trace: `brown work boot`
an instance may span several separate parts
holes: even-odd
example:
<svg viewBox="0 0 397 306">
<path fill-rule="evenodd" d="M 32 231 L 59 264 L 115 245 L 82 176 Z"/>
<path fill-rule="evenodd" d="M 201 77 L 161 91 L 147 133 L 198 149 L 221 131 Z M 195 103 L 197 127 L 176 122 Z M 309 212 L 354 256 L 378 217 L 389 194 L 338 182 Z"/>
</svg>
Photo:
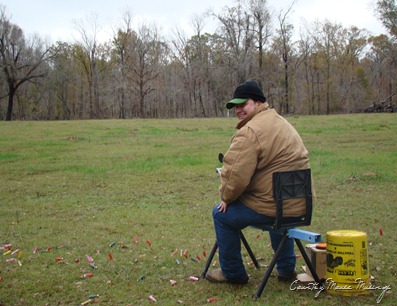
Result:
<svg viewBox="0 0 397 306">
<path fill-rule="evenodd" d="M 294 282 L 292 281 L 296 280 L 297 276 L 297 274 L 295 270 L 292 274 L 288 275 L 278 275 L 278 280 L 284 282 Z"/>
<path fill-rule="evenodd" d="M 214 270 L 209 270 L 205 276 L 209 281 L 216 283 L 223 283 L 238 284 L 242 285 L 243 284 L 247 284 L 249 279 L 248 275 L 244 278 L 238 279 L 229 279 L 225 277 L 221 269 L 218 269 Z"/>
</svg>

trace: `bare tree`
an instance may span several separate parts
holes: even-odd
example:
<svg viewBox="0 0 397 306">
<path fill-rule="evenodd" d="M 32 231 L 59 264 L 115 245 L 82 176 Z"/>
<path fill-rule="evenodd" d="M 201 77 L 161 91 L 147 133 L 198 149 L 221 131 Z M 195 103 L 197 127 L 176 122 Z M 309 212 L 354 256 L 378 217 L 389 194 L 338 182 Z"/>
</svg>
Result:
<svg viewBox="0 0 397 306">
<path fill-rule="evenodd" d="M 50 51 L 51 49 L 45 46 L 44 42 L 40 40 L 37 36 L 33 36 L 29 41 L 25 39 L 22 29 L 11 23 L 9 18 L 6 13 L 5 8 L 0 7 L 0 67 L 5 77 L 8 87 L 7 93 L 8 99 L 8 104 L 6 116 L 6 121 L 11 121 L 13 116 L 14 100 L 18 88 L 25 83 L 29 82 L 34 83 L 39 79 L 47 76 L 47 71 L 42 68 L 43 64 L 53 56 Z"/>
<path fill-rule="evenodd" d="M 389 32 L 393 37 L 391 44 L 389 43 L 390 63 L 394 69 L 391 75 L 389 95 L 390 99 L 390 105 L 393 101 L 393 97 L 397 91 L 397 86 L 396 82 L 397 76 L 396 70 L 397 64 L 397 5 L 395 0 L 378 0 L 376 3 L 376 12 L 378 17 Z"/>
<path fill-rule="evenodd" d="M 119 103 L 119 118 L 124 119 L 127 117 L 127 109 L 128 75 L 128 66 L 127 64 L 130 60 L 131 55 L 128 51 L 133 40 L 136 35 L 132 29 L 132 15 L 130 11 L 124 11 L 122 19 L 123 23 L 122 28 L 117 29 L 117 34 L 114 35 L 113 44 L 115 48 L 117 65 L 119 72 L 117 75 L 117 96 Z"/>
<path fill-rule="evenodd" d="M 190 83 L 191 77 L 190 50 L 188 46 L 189 40 L 185 32 L 181 29 L 175 29 L 171 43 L 172 45 L 171 51 L 172 55 L 172 59 L 174 63 L 180 73 L 174 76 L 173 80 L 183 84 L 183 86 L 177 86 L 174 84 L 169 84 L 175 87 L 171 97 L 171 101 L 176 109 L 175 112 L 177 115 L 186 116 L 188 107 L 187 103 L 179 103 L 176 101 L 180 100 L 184 101 L 185 100 L 191 101 L 190 96 L 190 89 L 185 90 L 185 88 L 190 86 L 191 82 Z M 187 95 L 190 98 L 186 98 Z"/>
<path fill-rule="evenodd" d="M 263 64 L 265 47 L 268 42 L 271 35 L 271 16 L 269 11 L 267 7 L 267 0 L 249 0 L 248 9 L 249 13 L 253 16 L 253 27 L 252 27 L 254 43 L 255 48 L 258 49 L 258 57 L 259 79 L 259 83 L 262 84 L 263 68 Z"/>
<path fill-rule="evenodd" d="M 368 98 L 367 87 L 365 83 L 365 77 L 362 73 L 362 69 L 359 65 L 364 49 L 367 45 L 367 34 L 365 30 L 353 26 L 353 27 L 343 29 L 339 34 L 339 49 L 336 53 L 337 58 L 334 64 L 337 77 L 338 75 L 336 82 L 340 84 L 337 94 L 339 94 L 337 108 L 340 111 L 345 111 L 349 112 L 353 109 L 360 108 L 360 105 Z"/>
<path fill-rule="evenodd" d="M 394 38 L 397 38 L 397 5 L 395 0 L 378 0 L 376 3 L 376 12 L 378 16 L 378 17 L 389 32 L 390 34 L 394 36 Z"/>
<path fill-rule="evenodd" d="M 254 39 L 253 26 L 253 17 L 244 9 L 242 0 L 238 0 L 236 7 L 226 7 L 223 12 L 215 15 L 221 24 L 221 36 L 224 37 L 228 49 L 224 51 L 229 55 L 229 60 L 228 64 L 232 71 L 236 76 L 236 81 L 242 83 L 248 78 L 252 77 L 252 70 L 253 66 L 252 63 Z"/>
<path fill-rule="evenodd" d="M 99 29 L 96 15 L 92 14 L 88 21 L 89 30 L 87 30 L 87 25 L 81 20 L 76 22 L 76 26 L 81 36 L 81 42 L 78 44 L 79 48 L 76 48 L 76 54 L 77 58 L 81 63 L 84 68 L 85 75 L 88 85 L 89 112 L 90 118 L 95 118 L 100 117 L 101 114 L 99 98 L 98 69 L 98 44 L 97 37 Z"/>
<path fill-rule="evenodd" d="M 141 24 L 137 32 L 135 39 L 130 46 L 129 52 L 133 53 L 135 56 L 131 57 L 131 60 L 128 64 L 128 68 L 131 73 L 129 77 L 134 84 L 132 88 L 133 93 L 138 97 L 138 108 L 139 112 L 138 115 L 142 118 L 146 118 L 145 101 L 149 94 L 155 90 L 151 83 L 159 76 L 159 64 L 164 45 L 159 36 L 156 26 L 149 26 L 145 24 Z"/>
<path fill-rule="evenodd" d="M 333 75 L 331 74 L 336 54 L 338 50 L 338 37 L 341 30 L 342 32 L 342 26 L 339 24 L 334 24 L 327 20 L 326 19 L 323 23 L 319 22 L 314 22 L 314 31 L 315 35 L 314 38 L 316 42 L 316 47 L 317 51 L 321 53 L 322 58 L 324 62 L 323 72 L 325 77 L 326 107 L 326 114 L 330 114 L 331 110 L 331 88 Z"/>
<path fill-rule="evenodd" d="M 299 83 L 299 90 L 304 90 L 304 94 L 300 94 L 308 101 L 308 114 L 316 114 L 315 105 L 316 79 L 318 79 L 318 71 L 316 63 L 316 56 L 312 53 L 314 43 L 312 36 L 305 32 L 301 32 L 301 36 L 298 45 L 299 53 L 301 56 L 303 65 L 302 72 L 302 79 Z"/>
<path fill-rule="evenodd" d="M 73 99 L 74 88 L 76 83 L 77 76 L 74 65 L 72 54 L 72 46 L 66 43 L 59 42 L 54 47 L 58 54 L 52 59 L 52 66 L 53 68 L 51 74 L 52 88 L 54 89 L 56 97 L 61 105 L 59 109 L 59 118 L 68 120 L 74 118 L 77 112 L 76 99 Z"/>
<path fill-rule="evenodd" d="M 278 32 L 279 32 L 280 43 L 281 47 L 282 59 L 284 66 L 284 98 L 281 104 L 280 109 L 280 113 L 285 112 L 287 115 L 290 111 L 290 104 L 289 100 L 290 90 L 290 58 L 292 50 L 292 36 L 293 26 L 287 23 L 287 18 L 292 8 L 294 3 L 292 3 L 285 13 L 280 12 L 278 16 L 279 28 Z"/>
</svg>

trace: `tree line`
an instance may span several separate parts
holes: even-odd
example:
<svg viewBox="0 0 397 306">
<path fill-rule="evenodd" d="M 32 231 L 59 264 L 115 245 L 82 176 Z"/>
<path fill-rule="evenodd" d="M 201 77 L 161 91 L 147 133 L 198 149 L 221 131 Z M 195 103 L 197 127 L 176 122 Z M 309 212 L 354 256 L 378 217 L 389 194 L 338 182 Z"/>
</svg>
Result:
<svg viewBox="0 0 397 306">
<path fill-rule="evenodd" d="M 50 45 L 37 36 L 26 37 L 20 27 L 12 22 L 4 5 L 0 7 L 0 120 L 69 120 L 73 119 L 219 117 L 228 115 L 224 105 L 230 99 L 236 85 L 248 79 L 254 79 L 261 85 L 270 104 L 281 114 L 323 114 L 361 112 L 380 108 L 375 106 L 386 105 L 386 111 L 393 111 L 397 81 L 397 8 L 395 0 L 377 0 L 374 12 L 387 30 L 389 35 L 372 36 L 367 30 L 352 26 L 347 28 L 339 24 L 326 20 L 305 24 L 298 36 L 293 25 L 288 21 L 293 7 L 274 15 L 270 15 L 267 0 L 240 0 L 218 12 L 213 11 L 197 15 L 192 20 L 193 35 L 189 36 L 177 28 L 171 38 L 165 39 L 156 25 L 143 23 L 133 28 L 133 15 L 128 10 L 122 14 L 120 24 L 109 41 L 103 43 L 98 40 L 98 28 L 94 19 L 89 25 L 76 24 L 81 38 L 72 43 L 59 41 Z M 215 18 L 218 26 L 214 33 L 203 32 L 207 17 Z"/>
</svg>

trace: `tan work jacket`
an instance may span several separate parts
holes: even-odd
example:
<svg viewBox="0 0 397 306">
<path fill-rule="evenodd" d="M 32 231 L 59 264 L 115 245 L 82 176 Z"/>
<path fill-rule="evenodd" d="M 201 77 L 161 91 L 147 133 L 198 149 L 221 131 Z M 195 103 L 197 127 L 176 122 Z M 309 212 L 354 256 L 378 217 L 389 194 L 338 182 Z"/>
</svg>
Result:
<svg viewBox="0 0 397 306">
<path fill-rule="evenodd" d="M 275 217 L 276 205 L 273 197 L 272 178 L 272 172 L 306 169 L 310 167 L 308 153 L 301 138 L 293 126 L 273 109 L 269 109 L 268 103 L 264 103 L 237 125 L 238 130 L 233 137 L 230 148 L 224 156 L 221 174 L 221 185 L 219 189 L 221 199 L 228 204 L 238 199 L 244 204 L 257 212 L 271 217 Z M 304 213 L 304 200 L 300 199 L 286 200 L 283 212 L 286 217 L 298 217 Z"/>
</svg>

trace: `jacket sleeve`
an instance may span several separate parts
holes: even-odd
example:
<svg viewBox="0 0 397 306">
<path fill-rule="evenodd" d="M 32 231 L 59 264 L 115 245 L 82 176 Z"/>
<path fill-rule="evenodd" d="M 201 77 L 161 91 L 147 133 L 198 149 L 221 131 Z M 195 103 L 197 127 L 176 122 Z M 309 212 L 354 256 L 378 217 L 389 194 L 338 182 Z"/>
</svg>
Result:
<svg viewBox="0 0 397 306">
<path fill-rule="evenodd" d="M 242 127 L 234 136 L 230 148 L 226 153 L 223 160 L 223 165 L 221 173 L 221 185 L 219 189 L 221 199 L 228 204 L 238 199 L 242 193 L 246 191 L 246 189 L 249 184 L 257 166 L 258 155 L 260 151 L 258 142 L 255 134 L 249 127 Z"/>
</svg>

